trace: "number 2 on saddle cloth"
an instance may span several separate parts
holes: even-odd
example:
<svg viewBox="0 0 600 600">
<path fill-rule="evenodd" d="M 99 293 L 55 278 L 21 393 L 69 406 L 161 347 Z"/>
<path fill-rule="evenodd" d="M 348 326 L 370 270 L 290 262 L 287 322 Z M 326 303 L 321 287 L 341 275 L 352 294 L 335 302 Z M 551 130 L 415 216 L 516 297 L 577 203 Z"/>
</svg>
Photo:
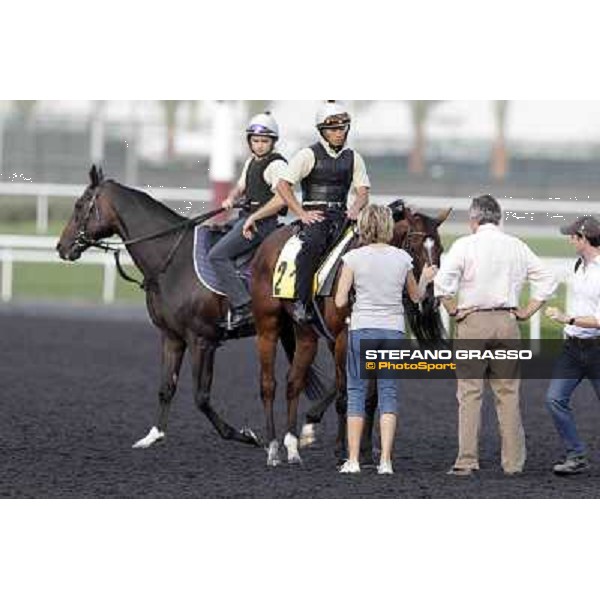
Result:
<svg viewBox="0 0 600 600">
<path fill-rule="evenodd" d="M 322 251 L 323 244 L 318 244 L 318 266 L 312 280 L 312 290 L 315 295 L 326 296 L 331 294 L 331 290 L 341 258 L 355 236 L 354 228 L 346 218 L 329 223 L 328 235 L 324 236 L 327 243 Z M 291 237 L 283 247 L 274 270 L 273 285 L 273 297 L 291 300 L 297 298 L 296 289 L 297 261 L 302 245 L 307 242 L 303 233 L 308 230 L 306 229 Z"/>
</svg>

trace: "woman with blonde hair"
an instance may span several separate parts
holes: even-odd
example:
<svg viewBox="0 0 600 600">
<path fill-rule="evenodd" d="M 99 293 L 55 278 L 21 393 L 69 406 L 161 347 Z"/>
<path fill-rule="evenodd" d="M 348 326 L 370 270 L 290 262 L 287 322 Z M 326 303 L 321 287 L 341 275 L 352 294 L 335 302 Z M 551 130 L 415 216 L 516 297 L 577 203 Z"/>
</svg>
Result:
<svg viewBox="0 0 600 600">
<path fill-rule="evenodd" d="M 344 255 L 342 269 L 334 302 L 339 309 L 347 306 L 350 289 L 354 286 L 356 297 L 350 320 L 347 359 L 347 389 L 348 395 L 347 430 L 349 457 L 340 469 L 341 473 L 360 473 L 359 457 L 360 441 L 363 427 L 366 396 L 369 381 L 360 378 L 360 341 L 368 339 L 387 340 L 400 340 L 404 338 L 405 325 L 402 298 L 405 285 L 412 302 L 419 302 L 424 295 L 427 284 L 432 281 L 437 271 L 435 265 L 424 268 L 418 285 L 412 271 L 412 259 L 407 252 L 389 244 L 393 236 L 394 223 L 391 210 L 387 206 L 367 205 L 358 216 L 358 230 L 362 246 Z M 393 379 L 377 379 L 378 405 L 380 416 L 381 454 L 378 474 L 393 474 L 391 455 L 395 433 L 398 396 L 398 381 Z"/>
</svg>

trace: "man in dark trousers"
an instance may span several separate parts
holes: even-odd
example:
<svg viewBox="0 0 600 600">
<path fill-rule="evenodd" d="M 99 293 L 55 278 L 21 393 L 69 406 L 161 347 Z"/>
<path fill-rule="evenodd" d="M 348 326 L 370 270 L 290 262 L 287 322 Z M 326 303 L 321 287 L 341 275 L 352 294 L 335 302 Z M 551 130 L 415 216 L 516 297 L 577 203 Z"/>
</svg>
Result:
<svg viewBox="0 0 600 600">
<path fill-rule="evenodd" d="M 302 149 L 292 159 L 277 186 L 278 195 L 283 199 L 293 213 L 300 218 L 304 226 L 300 234 L 302 245 L 297 258 L 296 291 L 297 300 L 294 305 L 293 316 L 297 323 L 308 323 L 312 317 L 308 309 L 311 300 L 313 276 L 328 247 L 338 237 L 342 225 L 346 219 L 355 220 L 359 212 L 368 202 L 370 184 L 363 159 L 356 151 L 346 146 L 347 137 L 350 129 L 351 119 L 345 108 L 337 102 L 329 101 L 320 107 L 316 116 L 316 127 L 320 135 L 319 140 L 310 147 Z M 298 201 L 293 191 L 293 186 L 299 183 L 302 190 L 302 204 Z M 352 206 L 348 208 L 348 195 L 351 189 L 355 190 L 356 198 Z"/>
<path fill-rule="evenodd" d="M 254 235 L 245 237 L 242 232 L 244 223 L 249 216 L 274 199 L 276 185 L 286 166 L 286 159 L 275 151 L 275 144 L 279 136 L 278 126 L 272 115 L 267 112 L 256 115 L 252 118 L 246 130 L 247 139 L 252 155 L 246 162 L 239 180 L 222 204 L 223 208 L 231 210 L 236 200 L 245 195 L 247 203 L 233 227 L 211 250 L 208 257 L 214 267 L 220 283 L 230 302 L 230 317 L 220 324 L 233 330 L 252 319 L 251 306 L 251 298 L 248 291 L 236 272 L 235 258 L 257 247 L 277 226 L 277 209 L 284 205 L 282 201 L 276 207 L 254 223 Z"/>
</svg>

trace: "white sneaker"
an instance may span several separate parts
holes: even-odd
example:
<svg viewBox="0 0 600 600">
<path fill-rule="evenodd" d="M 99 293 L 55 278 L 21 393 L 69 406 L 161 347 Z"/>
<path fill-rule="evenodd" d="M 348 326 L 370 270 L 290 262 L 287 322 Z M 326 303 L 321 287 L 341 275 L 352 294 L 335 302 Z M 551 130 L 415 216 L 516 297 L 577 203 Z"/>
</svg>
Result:
<svg viewBox="0 0 600 600">
<path fill-rule="evenodd" d="M 391 461 L 381 461 L 377 469 L 377 473 L 380 475 L 389 475 L 394 473 Z"/>
<path fill-rule="evenodd" d="M 343 465 L 339 468 L 339 472 L 345 474 L 353 474 L 360 473 L 360 466 L 358 462 L 349 460 L 346 460 Z"/>
</svg>

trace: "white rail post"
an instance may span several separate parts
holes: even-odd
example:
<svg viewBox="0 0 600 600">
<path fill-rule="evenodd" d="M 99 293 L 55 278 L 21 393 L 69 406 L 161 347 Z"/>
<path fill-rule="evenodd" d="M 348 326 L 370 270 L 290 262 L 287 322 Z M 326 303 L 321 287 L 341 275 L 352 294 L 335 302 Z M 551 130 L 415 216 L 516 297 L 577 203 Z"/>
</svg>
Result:
<svg viewBox="0 0 600 600">
<path fill-rule="evenodd" d="M 138 141 L 140 125 L 136 113 L 138 105 L 138 101 L 130 101 L 130 120 L 128 126 L 128 138 L 126 142 L 125 173 L 125 180 L 128 186 L 136 186 L 138 178 Z"/>
<path fill-rule="evenodd" d="M 104 270 L 103 293 L 103 303 L 108 304 L 115 302 L 116 290 L 116 270 L 114 262 L 111 255 L 105 253 L 104 258 Z"/>
<path fill-rule="evenodd" d="M 105 135 L 105 126 L 104 117 L 105 101 L 99 100 L 101 101 L 94 101 L 94 107 L 91 121 L 90 138 L 90 163 L 101 164 L 104 159 Z"/>
<path fill-rule="evenodd" d="M 566 291 L 565 298 L 565 314 L 570 314 L 570 313 L 572 309 L 572 291 L 568 278 L 565 282 Z"/>
<path fill-rule="evenodd" d="M 36 224 L 36 229 L 38 233 L 46 233 L 48 230 L 48 196 L 45 194 L 39 194 L 37 197 Z"/>
<path fill-rule="evenodd" d="M 530 339 L 535 339 L 537 340 L 541 338 L 541 311 L 537 311 L 530 319 Z"/>
<path fill-rule="evenodd" d="M 3 167 L 4 145 L 4 109 L 0 105 L 0 175 L 3 171 Z"/>
<path fill-rule="evenodd" d="M 11 249 L 4 249 L 0 251 L 0 255 L 2 264 L 1 293 L 2 301 L 9 302 L 12 298 L 12 289 L 13 267 L 13 259 Z"/>
</svg>

